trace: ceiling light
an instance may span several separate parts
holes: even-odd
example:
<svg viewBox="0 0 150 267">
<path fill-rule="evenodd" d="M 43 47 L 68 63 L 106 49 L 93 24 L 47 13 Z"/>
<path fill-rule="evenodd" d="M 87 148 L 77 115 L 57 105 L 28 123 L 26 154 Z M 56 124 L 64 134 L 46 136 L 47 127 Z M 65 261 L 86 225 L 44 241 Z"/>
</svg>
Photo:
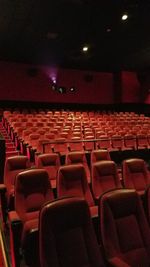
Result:
<svg viewBox="0 0 150 267">
<path fill-rule="evenodd" d="M 127 20 L 128 16 L 127 14 L 123 14 L 122 16 L 122 20 Z"/>
<path fill-rule="evenodd" d="M 88 50 L 88 46 L 85 46 L 82 48 L 83 52 L 87 52 Z"/>
</svg>

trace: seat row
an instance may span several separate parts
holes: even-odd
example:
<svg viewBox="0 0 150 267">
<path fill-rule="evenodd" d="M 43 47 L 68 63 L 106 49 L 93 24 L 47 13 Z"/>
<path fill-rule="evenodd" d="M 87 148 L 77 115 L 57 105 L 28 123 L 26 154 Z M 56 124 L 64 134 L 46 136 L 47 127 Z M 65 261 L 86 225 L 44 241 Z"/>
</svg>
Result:
<svg viewBox="0 0 150 267">
<path fill-rule="evenodd" d="M 18 217 L 17 211 L 11 212 L 9 214 L 11 241 L 13 245 L 13 249 L 12 253 L 15 258 L 15 266 L 20 267 L 20 256 L 16 249 L 16 245 L 21 246 L 25 262 L 29 267 L 45 267 L 49 266 L 54 267 L 77 267 L 87 266 L 96 267 L 134 267 L 139 266 L 146 267 L 150 267 L 150 254 L 149 250 L 150 242 L 150 228 L 149 219 L 146 215 L 141 199 L 135 190 L 127 189 L 118 189 L 104 193 L 100 198 L 98 202 L 98 211 L 99 215 L 98 228 L 98 235 L 96 236 L 94 226 L 87 201 L 79 196 L 75 197 L 71 196 L 48 201 L 42 205 L 37 216 L 33 219 L 25 220 L 22 223 Z M 150 188 L 148 188 L 145 197 L 149 212 L 150 210 Z M 20 194 L 19 200 L 22 199 Z"/>
<path fill-rule="evenodd" d="M 125 113 L 103 114 L 95 113 L 84 115 L 81 113 L 68 112 L 63 113 L 63 117 L 61 119 L 62 113 L 57 111 L 50 114 L 52 122 L 47 122 L 49 115 L 43 114 L 35 114 L 36 118 L 33 118 L 33 114 L 8 114 L 4 112 L 3 123 L 15 144 L 20 150 L 22 154 L 28 153 L 32 155 L 35 150 L 41 153 L 44 149 L 48 152 L 52 151 L 62 153 L 67 153 L 69 148 L 70 151 L 76 150 L 84 150 L 88 151 L 97 148 L 103 148 L 111 150 L 119 150 L 134 149 L 149 148 L 150 142 L 149 128 L 150 122 L 149 118 L 143 115 Z M 34 122 L 28 121 L 28 119 L 36 119 L 36 128 Z M 46 145 L 42 146 L 43 143 L 48 143 L 49 141 L 50 145 Z M 58 121 L 55 120 L 57 116 Z M 21 119 L 27 121 L 20 121 Z M 27 118 L 23 118 L 24 115 Z M 66 119 L 67 116 L 68 122 Z M 29 150 L 29 152 L 25 151 Z"/>
<path fill-rule="evenodd" d="M 104 151 L 96 151 L 92 155 L 91 169 L 89 169 L 84 153 L 71 153 L 67 155 L 67 165 L 61 166 L 59 158 L 57 154 L 44 154 L 37 156 L 36 165 L 31 168 L 29 160 L 26 156 L 14 156 L 7 159 L 5 164 L 4 179 L 4 183 L 0 185 L 1 197 L 4 221 L 6 222 L 7 216 L 7 210 L 14 210 L 14 197 L 16 177 L 20 172 L 27 170 L 27 174 L 32 173 L 38 173 L 38 170 L 45 170 L 46 174 L 48 177 L 50 185 L 55 197 L 59 197 L 70 194 L 77 194 L 79 193 L 86 198 L 90 207 L 96 206 L 99 196 L 106 191 L 111 189 L 125 187 L 135 189 L 141 197 L 143 195 L 146 188 L 150 183 L 150 177 L 146 162 L 142 159 L 130 159 L 124 160 L 122 169 L 122 177 L 120 173 L 115 162 L 111 160 L 108 151 L 102 150 Z M 92 214 L 97 212 L 95 207 L 90 209 Z"/>
</svg>

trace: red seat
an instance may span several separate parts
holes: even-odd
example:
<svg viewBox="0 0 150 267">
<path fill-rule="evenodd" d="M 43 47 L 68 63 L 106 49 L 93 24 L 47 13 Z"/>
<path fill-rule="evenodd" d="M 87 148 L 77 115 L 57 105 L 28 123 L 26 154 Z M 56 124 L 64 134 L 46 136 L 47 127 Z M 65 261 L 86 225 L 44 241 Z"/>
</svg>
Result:
<svg viewBox="0 0 150 267">
<path fill-rule="evenodd" d="M 95 200 L 97 201 L 102 194 L 107 191 L 113 189 L 122 187 L 119 177 L 117 169 L 117 167 L 114 161 L 106 160 L 102 160 L 104 161 L 100 161 L 93 163 L 92 168 L 92 189 Z"/>
<path fill-rule="evenodd" d="M 111 141 L 113 150 L 123 150 L 124 148 L 124 141 L 122 136 L 118 134 L 114 134 L 116 135 L 111 136 Z"/>
<path fill-rule="evenodd" d="M 105 193 L 101 196 L 99 203 L 100 227 L 101 236 L 104 249 L 107 260 L 111 266 L 125 267 L 130 266 L 135 267 L 139 266 L 146 267 L 150 267 L 150 231 L 143 208 L 142 203 L 140 198 L 135 190 L 120 189 Z"/>
<path fill-rule="evenodd" d="M 135 135 L 128 133 L 130 134 L 126 134 L 124 137 L 124 141 L 125 149 L 136 149 L 137 147 L 136 140 L 136 136 L 133 136 Z"/>
<path fill-rule="evenodd" d="M 91 155 L 91 165 L 95 162 L 103 160 L 111 160 L 109 151 L 105 149 L 99 149 L 97 150 L 92 150 Z"/>
<path fill-rule="evenodd" d="M 150 183 L 150 179 L 147 167 L 145 161 L 142 159 L 134 158 L 132 159 L 128 159 L 123 161 L 123 179 L 125 187 L 128 188 L 134 189 L 141 195 L 143 195 L 146 188 Z"/>
<path fill-rule="evenodd" d="M 98 141 L 96 142 L 97 148 L 111 150 L 112 149 L 111 145 L 111 141 L 110 137 L 109 137 L 106 135 L 100 135 L 102 136 L 98 137 Z"/>
<path fill-rule="evenodd" d="M 48 203 L 43 207 L 40 213 L 39 232 L 40 254 L 40 259 L 41 267 L 51 266 L 52 267 L 81 267 L 85 266 L 98 267 L 105 267 L 102 257 L 100 249 L 98 244 L 96 238 L 92 223 L 88 206 L 85 200 L 78 198 L 74 197 L 70 198 L 59 199 L 56 201 Z"/>
<path fill-rule="evenodd" d="M 67 143 L 69 143 L 69 147 L 70 151 L 83 151 L 83 142 L 80 140 L 83 140 L 79 137 L 73 137 L 69 140 L 71 141 Z"/>
<path fill-rule="evenodd" d="M 141 134 L 137 134 L 137 138 L 136 136 L 137 140 L 137 148 L 139 149 L 148 148 L 149 146 L 147 136 L 146 134 L 139 133 Z"/>
<path fill-rule="evenodd" d="M 75 152 L 70 152 L 66 155 L 66 159 L 65 163 L 69 165 L 70 164 L 76 164 L 80 163 L 83 164 L 84 168 L 85 166 L 86 176 L 89 184 L 91 182 L 91 178 L 90 169 L 89 169 L 85 153 L 84 151 L 77 151 Z"/>
<path fill-rule="evenodd" d="M 43 168 L 47 170 L 49 177 L 52 188 L 56 188 L 56 179 L 59 167 L 60 167 L 60 159 L 58 154 L 56 153 L 44 153 L 46 154 L 41 154 L 36 157 L 36 159 L 35 163 L 38 168 Z"/>
<path fill-rule="evenodd" d="M 96 207 L 87 181 L 86 172 L 84 166 L 81 164 L 74 164 L 72 165 L 68 165 L 60 167 L 58 174 L 57 181 L 57 195 L 58 197 L 71 196 L 76 196 L 84 198 L 87 201 L 90 208 L 91 214 L 93 216 L 97 216 L 97 205 Z"/>
<path fill-rule="evenodd" d="M 3 213 L 4 221 L 6 218 L 6 208 L 10 210 L 12 210 L 14 207 L 14 187 L 16 176 L 17 174 L 26 169 L 30 167 L 30 163 L 27 157 L 28 156 L 21 156 L 20 155 L 16 156 L 8 157 L 6 160 L 4 170 L 4 185 L 1 184 L 2 192 L 2 196 L 1 194 L 2 200 Z M 5 196 L 3 194 L 5 188 L 6 193 Z M 6 200 L 5 198 L 6 196 Z"/>
<path fill-rule="evenodd" d="M 14 254 L 15 264 L 17 265 L 20 260 L 19 257 L 19 252 L 20 248 L 22 249 L 25 259 L 27 265 L 32 266 L 30 263 L 36 263 L 38 256 L 38 240 L 37 231 L 38 227 L 39 211 L 43 204 L 49 201 L 54 199 L 53 193 L 50 185 L 49 178 L 47 171 L 43 169 L 31 169 L 25 171 L 18 174 L 16 178 L 15 189 L 15 210 L 10 212 L 9 211 L 10 231 L 10 237 L 12 249 L 11 250 Z"/>
</svg>

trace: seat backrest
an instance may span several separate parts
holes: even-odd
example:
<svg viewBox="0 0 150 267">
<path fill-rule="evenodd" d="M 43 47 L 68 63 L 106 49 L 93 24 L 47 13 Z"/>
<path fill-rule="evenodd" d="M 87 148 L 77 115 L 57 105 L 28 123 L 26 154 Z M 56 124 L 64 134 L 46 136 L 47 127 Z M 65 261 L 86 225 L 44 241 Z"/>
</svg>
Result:
<svg viewBox="0 0 150 267">
<path fill-rule="evenodd" d="M 93 163 L 92 168 L 92 189 L 94 196 L 95 199 L 99 199 L 100 195 L 105 192 L 109 190 L 122 187 L 119 177 L 117 169 L 117 167 L 114 161 L 108 160 L 102 160 L 104 161 L 100 161 Z"/>
<path fill-rule="evenodd" d="M 129 133 L 125 135 L 124 138 L 124 144 L 126 148 L 131 148 L 136 149 L 137 147 L 136 140 L 136 136 L 130 133 Z"/>
<path fill-rule="evenodd" d="M 57 173 L 60 166 L 60 159 L 58 154 L 56 153 L 44 153 L 46 154 L 41 154 L 36 157 L 36 159 L 35 163 L 38 168 L 43 168 L 47 170 L 49 177 L 49 179 L 56 179 Z"/>
<path fill-rule="evenodd" d="M 77 196 L 82 197 L 87 200 L 88 203 L 90 207 L 93 206 L 94 206 L 94 202 L 90 189 L 88 185 L 85 168 L 84 167 L 82 164 L 75 164 L 71 165 L 61 166 L 58 172 L 57 183 L 57 195 L 58 197 L 71 196 Z"/>
<path fill-rule="evenodd" d="M 56 201 L 48 203 L 43 207 L 40 213 L 39 228 L 40 261 L 42 267 L 50 266 L 53 267 L 84 267 L 82 266 L 105 267 L 102 257 L 96 238 L 91 219 L 90 215 L 89 208 L 85 200 L 75 197 L 69 198 L 59 199 Z"/>
<path fill-rule="evenodd" d="M 17 175 L 15 185 L 15 209 L 22 221 L 26 221 L 28 220 L 37 218 L 37 214 L 39 211 L 42 205 L 48 201 L 53 200 L 54 198 L 50 183 L 48 174 L 46 170 L 42 169 L 32 169 L 21 172 Z"/>
<path fill-rule="evenodd" d="M 89 183 L 91 180 L 90 169 L 89 169 L 85 153 L 84 151 L 73 151 L 75 152 L 71 152 L 66 155 L 66 164 L 78 164 L 80 163 L 84 165 L 88 181 Z"/>
<path fill-rule="evenodd" d="M 100 149 L 96 150 L 93 150 L 91 153 L 91 164 L 93 164 L 95 162 L 103 160 L 111 160 L 109 151 L 105 149 Z"/>
<path fill-rule="evenodd" d="M 146 188 L 150 182 L 150 180 L 148 172 L 145 161 L 143 159 L 133 158 L 132 159 L 128 159 L 123 161 L 123 178 L 124 184 L 126 188 L 131 188 L 136 190 L 139 194 L 143 194 Z"/>
<path fill-rule="evenodd" d="M 8 157 L 6 160 L 4 170 L 4 183 L 6 186 L 9 195 L 9 192 L 14 186 L 15 179 L 17 174 L 22 171 L 30 167 L 30 163 L 28 157 L 26 156 L 19 155 L 17 156 Z"/>
<path fill-rule="evenodd" d="M 116 258 L 119 258 L 124 261 L 128 265 L 133 267 L 142 266 L 146 267 L 150 266 L 150 231 L 143 208 L 141 200 L 139 196 L 135 190 L 125 189 L 119 189 L 103 194 L 100 199 L 99 204 L 100 226 L 102 240 L 107 260 L 111 261 Z M 118 266 L 124 266 L 123 264 Z"/>
</svg>

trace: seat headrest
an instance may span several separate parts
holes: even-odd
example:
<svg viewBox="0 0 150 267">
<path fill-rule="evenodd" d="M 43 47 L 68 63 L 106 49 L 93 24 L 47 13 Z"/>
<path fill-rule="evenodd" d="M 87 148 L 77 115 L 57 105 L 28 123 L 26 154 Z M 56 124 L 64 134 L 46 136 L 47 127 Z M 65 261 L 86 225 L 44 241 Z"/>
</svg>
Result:
<svg viewBox="0 0 150 267">
<path fill-rule="evenodd" d="M 25 169 L 29 167 L 29 161 L 27 156 L 15 156 L 7 158 L 6 162 L 6 166 L 7 164 L 9 169 L 10 170 Z"/>
<path fill-rule="evenodd" d="M 115 175 L 116 173 L 116 165 L 114 161 L 108 160 L 104 160 L 100 161 L 93 163 L 93 168 L 95 168 L 101 176 L 102 175 L 111 175 L 109 174 Z"/>
<path fill-rule="evenodd" d="M 46 166 L 54 165 L 55 164 L 57 159 L 58 159 L 58 155 L 54 153 L 50 154 L 43 154 L 38 156 L 38 157 L 42 162 L 43 165 Z"/>
<path fill-rule="evenodd" d="M 143 171 L 145 167 L 145 163 L 143 159 L 128 159 L 130 160 L 126 160 L 125 163 L 128 167 L 131 172 L 139 172 Z"/>
<path fill-rule="evenodd" d="M 136 191 L 131 189 L 116 189 L 118 190 L 113 190 L 102 195 L 102 196 L 100 199 L 100 205 L 104 205 L 109 207 L 113 214 L 115 219 L 123 217 L 129 216 L 132 214 L 136 214 L 137 212 L 137 203 L 139 199 L 139 197 Z"/>
<path fill-rule="evenodd" d="M 16 189 L 18 192 L 22 192 L 25 194 L 26 194 L 30 191 L 35 191 L 40 188 L 42 188 L 45 190 L 47 190 L 48 189 L 50 185 L 49 181 L 49 177 L 47 171 L 44 169 L 32 169 L 21 172 L 17 175 L 16 180 Z"/>
</svg>

